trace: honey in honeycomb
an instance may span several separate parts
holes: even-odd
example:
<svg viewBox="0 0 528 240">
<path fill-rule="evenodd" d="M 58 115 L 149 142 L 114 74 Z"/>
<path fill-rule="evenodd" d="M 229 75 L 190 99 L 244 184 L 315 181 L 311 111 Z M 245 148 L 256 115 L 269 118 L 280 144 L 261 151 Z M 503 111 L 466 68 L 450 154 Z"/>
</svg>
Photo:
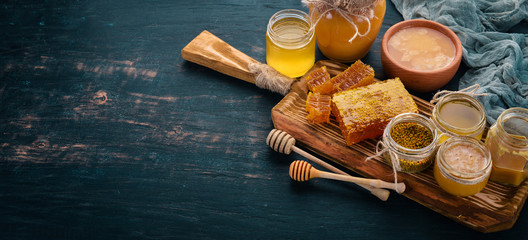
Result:
<svg viewBox="0 0 528 240">
<path fill-rule="evenodd" d="M 333 95 L 332 100 L 332 112 L 338 122 L 344 138 L 347 145 L 351 145 L 359 142 L 365 139 L 378 137 L 383 133 L 384 129 L 393 117 L 401 113 L 410 112 L 418 113 L 418 108 L 412 97 L 405 88 L 399 78 L 396 78 L 340 92 Z"/>
<path fill-rule="evenodd" d="M 306 110 L 309 114 L 305 117 L 311 124 L 318 123 L 326 123 L 330 121 L 331 107 L 331 96 L 318 93 L 309 92 L 306 102 Z"/>
<path fill-rule="evenodd" d="M 346 90 L 353 88 L 367 85 L 373 83 L 375 74 L 374 70 L 371 66 L 364 64 L 361 60 L 357 60 L 357 61 L 344 71 L 340 73 L 331 79 L 333 83 L 333 87 L 334 89 L 332 93 L 340 92 Z"/>
<path fill-rule="evenodd" d="M 333 91 L 334 87 L 333 88 L 333 83 L 331 80 L 330 74 L 328 73 L 326 65 L 321 67 L 311 72 L 305 79 L 307 85 L 310 91 L 314 92 L 315 93 L 325 94 L 329 94 Z"/>
</svg>

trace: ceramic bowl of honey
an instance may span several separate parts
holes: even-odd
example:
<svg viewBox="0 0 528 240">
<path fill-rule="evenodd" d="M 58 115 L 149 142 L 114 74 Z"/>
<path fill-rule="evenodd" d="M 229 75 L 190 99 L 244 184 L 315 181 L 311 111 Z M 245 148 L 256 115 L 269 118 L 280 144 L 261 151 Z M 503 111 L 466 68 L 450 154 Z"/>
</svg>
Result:
<svg viewBox="0 0 528 240">
<path fill-rule="evenodd" d="M 383 68 L 388 77 L 399 77 L 407 88 L 419 92 L 428 92 L 436 90 L 444 86 L 453 78 L 459 68 L 463 53 L 461 42 L 454 32 L 447 27 L 439 23 L 433 21 L 422 19 L 413 19 L 400 22 L 394 25 L 387 30 L 383 37 L 381 47 L 381 57 Z"/>
</svg>

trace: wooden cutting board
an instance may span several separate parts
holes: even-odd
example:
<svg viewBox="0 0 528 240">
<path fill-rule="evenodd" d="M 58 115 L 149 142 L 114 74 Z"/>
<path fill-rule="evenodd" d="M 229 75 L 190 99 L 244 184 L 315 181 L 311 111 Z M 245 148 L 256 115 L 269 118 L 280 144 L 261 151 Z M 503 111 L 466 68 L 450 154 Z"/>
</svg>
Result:
<svg viewBox="0 0 528 240">
<path fill-rule="evenodd" d="M 418 173 L 398 173 L 398 181 L 404 181 L 407 187 L 403 195 L 416 202 L 470 228 L 483 232 L 492 232 L 510 229 L 516 221 L 528 195 L 528 180 L 518 187 L 505 186 L 490 181 L 480 193 L 467 197 L 459 197 L 448 194 L 439 187 L 434 178 L 432 167 Z M 272 110 L 272 119 L 276 128 L 287 132 L 295 138 L 300 145 L 345 167 L 365 177 L 381 179 L 390 182 L 395 180 L 392 167 L 385 163 L 382 157 L 366 162 L 365 158 L 376 154 L 376 145 L 379 139 L 366 140 L 351 146 L 346 146 L 337 122 L 333 117 L 330 123 L 318 124 L 311 124 L 306 121 L 305 103 L 308 91 L 303 77 L 299 82 L 294 83 L 290 91 Z M 330 61 L 318 61 L 312 70 L 325 65 L 332 76 L 346 69 L 347 66 Z M 430 117 L 434 105 L 422 99 L 414 97 L 421 114 Z"/>
<path fill-rule="evenodd" d="M 444 192 L 437 184 L 433 176 L 432 166 L 418 174 L 398 173 L 398 180 L 405 182 L 407 188 L 403 195 L 408 198 L 470 228 L 483 232 L 492 232 L 510 229 L 516 221 L 528 195 L 528 181 L 523 182 L 519 187 L 506 186 L 491 182 L 478 194 L 467 197 L 457 197 Z M 346 146 L 338 125 L 334 118 L 330 123 L 313 125 L 306 121 L 305 103 L 308 91 L 303 78 L 294 82 L 289 92 L 272 110 L 271 115 L 275 128 L 285 131 L 292 135 L 300 145 L 365 177 L 381 179 L 390 182 L 394 181 L 393 170 L 381 157 L 367 162 L 366 158 L 375 154 L 376 145 L 379 139 L 366 140 L 351 146 Z M 207 67 L 228 75 L 255 84 L 255 74 L 249 71 L 248 64 L 258 62 L 239 51 L 207 31 L 204 31 L 183 48 L 181 54 L 184 59 Z M 336 62 L 324 60 L 316 63 L 312 70 L 325 65 L 332 76 L 346 69 L 347 66 Z M 421 114 L 430 117 L 433 105 L 422 99 L 414 97 Z"/>
</svg>

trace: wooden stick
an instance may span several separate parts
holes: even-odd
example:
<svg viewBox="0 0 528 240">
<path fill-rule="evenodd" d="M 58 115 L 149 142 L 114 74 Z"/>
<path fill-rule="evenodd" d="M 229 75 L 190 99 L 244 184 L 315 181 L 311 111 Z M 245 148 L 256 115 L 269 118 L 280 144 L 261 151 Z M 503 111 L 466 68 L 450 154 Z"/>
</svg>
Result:
<svg viewBox="0 0 528 240">
<path fill-rule="evenodd" d="M 335 167 L 320 159 L 310 154 L 295 146 L 295 140 L 292 136 L 285 132 L 277 129 L 273 129 L 269 134 L 265 142 L 274 150 L 281 153 L 289 154 L 293 151 L 320 165 L 333 172 L 340 174 L 350 176 L 348 174 Z M 359 183 L 357 185 L 364 188 L 383 201 L 387 200 L 390 194 L 388 190 L 380 188 L 373 187 L 369 185 Z"/>
<path fill-rule="evenodd" d="M 317 178 L 323 178 L 344 181 L 350 182 L 358 184 L 363 184 L 378 188 L 382 188 L 391 189 L 401 193 L 405 192 L 405 183 L 391 183 L 387 182 L 377 179 L 372 179 L 362 178 L 344 175 L 326 172 L 315 169 L 312 165 L 305 161 L 298 160 L 293 162 L 290 166 L 289 174 L 292 179 L 298 181 L 306 181 L 310 179 Z"/>
<path fill-rule="evenodd" d="M 208 31 L 205 30 L 201 33 L 186 46 L 182 49 L 181 54 L 183 59 L 196 63 L 222 73 L 254 84 L 255 82 L 256 75 L 250 72 L 248 68 L 249 63 L 254 63 L 258 62 L 225 42 Z"/>
</svg>

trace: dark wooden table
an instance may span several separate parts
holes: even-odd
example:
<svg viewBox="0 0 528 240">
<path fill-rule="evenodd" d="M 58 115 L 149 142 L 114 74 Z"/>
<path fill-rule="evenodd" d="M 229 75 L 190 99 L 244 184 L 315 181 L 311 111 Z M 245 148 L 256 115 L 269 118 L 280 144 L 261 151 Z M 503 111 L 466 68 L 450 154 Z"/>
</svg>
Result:
<svg viewBox="0 0 528 240">
<path fill-rule="evenodd" d="M 490 234 L 476 232 L 393 192 L 387 202 L 383 202 L 354 185 L 327 180 L 314 180 L 307 183 L 292 182 L 287 174 L 290 161 L 303 158 L 296 154 L 286 156 L 272 151 L 264 142 L 273 126 L 269 112 L 282 96 L 183 60 L 180 54 L 181 49 L 203 30 L 208 30 L 256 60 L 265 61 L 265 27 L 270 16 L 279 10 L 289 8 L 307 10 L 299 1 L 217 0 L 191 1 L 111 1 L 89 0 L 63 1 L 26 1 L 0 2 L 0 233 L 0 239 L 273 239 L 279 238 L 308 239 L 344 238 L 351 239 L 448 239 L 456 237 L 479 239 L 525 239 L 528 235 L 528 213 L 524 209 L 512 229 Z M 380 41 L 384 31 L 402 18 L 389 0 L 382 32 L 364 61 L 373 66 L 378 78 L 385 79 L 379 56 Z M 457 77 L 443 89 L 457 89 Z M 426 100 L 432 93 L 420 94 Z M 325 59 L 319 52 L 318 59 Z"/>
</svg>

